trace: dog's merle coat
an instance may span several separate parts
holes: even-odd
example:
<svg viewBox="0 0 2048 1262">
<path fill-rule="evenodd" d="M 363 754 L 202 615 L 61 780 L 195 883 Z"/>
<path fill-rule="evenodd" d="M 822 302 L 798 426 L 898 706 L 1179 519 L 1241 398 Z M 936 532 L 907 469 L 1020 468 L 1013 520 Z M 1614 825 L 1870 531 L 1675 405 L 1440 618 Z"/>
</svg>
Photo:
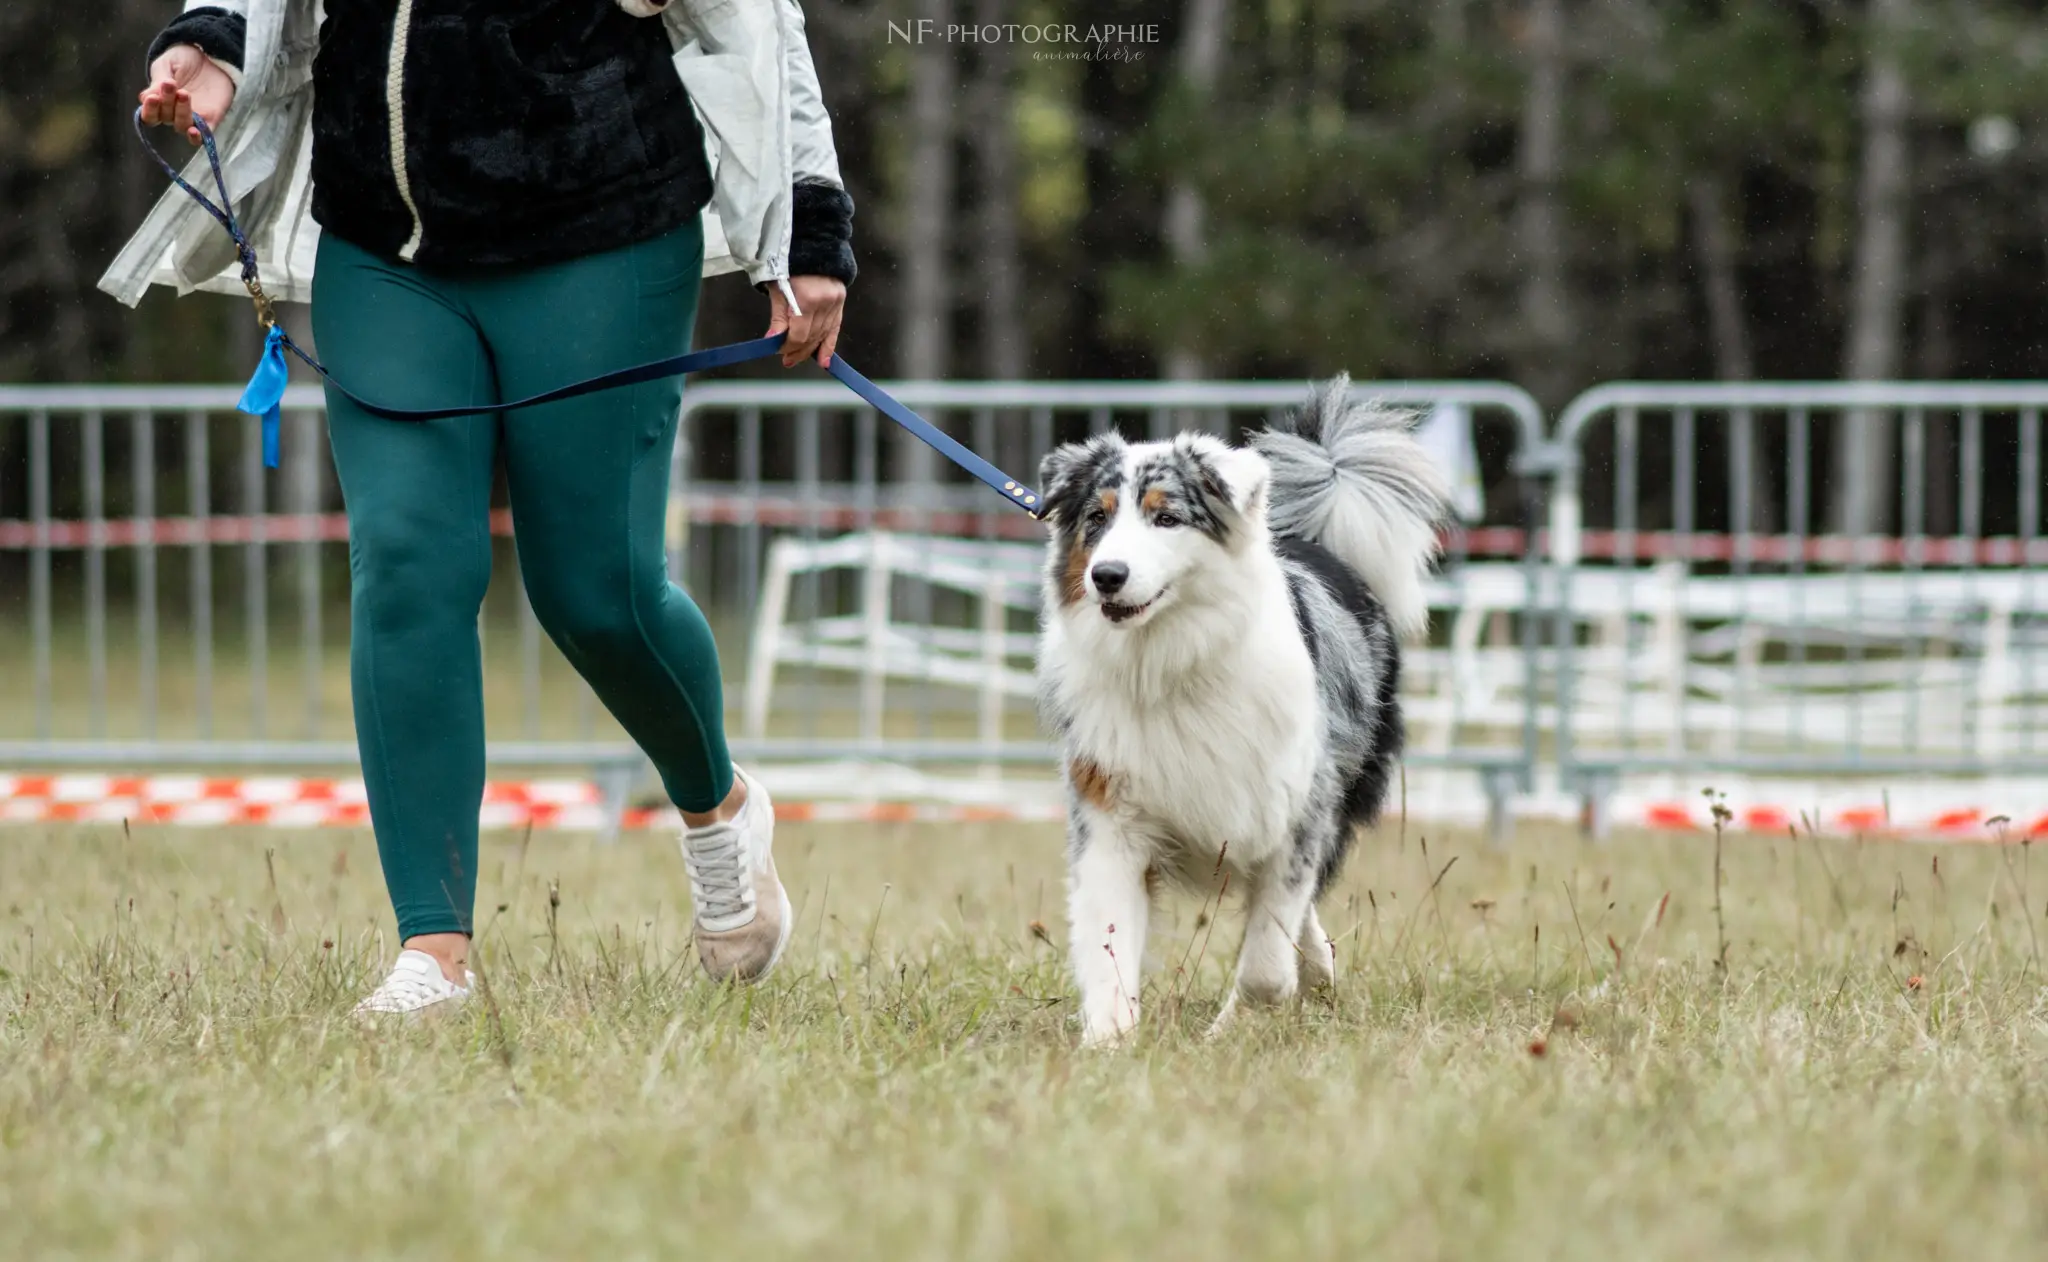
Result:
<svg viewBox="0 0 2048 1262">
<path fill-rule="evenodd" d="M 1239 998 L 1270 1003 L 1333 975 L 1334 955 L 1313 903 L 1341 868 L 1356 825 L 1373 823 L 1384 804 L 1404 740 L 1398 701 L 1399 637 L 1425 621 L 1420 584 L 1435 547 L 1434 523 L 1444 499 L 1440 477 L 1408 432 L 1409 416 L 1351 402 L 1342 378 L 1316 392 L 1308 408 L 1235 449 L 1204 434 L 1133 446 L 1111 434 L 1054 451 L 1042 469 L 1051 539 L 1040 669 L 1042 715 L 1062 744 L 1069 785 L 1072 943 L 1087 1042 L 1113 1041 L 1133 1028 L 1150 886 L 1162 877 L 1211 888 L 1221 869 L 1246 893 L 1251 917 L 1226 1018 Z"/>
<path fill-rule="evenodd" d="M 1319 705 L 1329 746 L 1340 753 L 1331 763 L 1332 779 L 1342 787 L 1334 844 L 1317 861 L 1315 897 L 1319 897 L 1341 870 L 1356 825 L 1373 825 L 1385 803 L 1394 772 L 1405 747 L 1405 727 L 1399 705 L 1400 649 L 1383 609 L 1364 582 L 1328 550 L 1312 542 L 1281 537 L 1274 544 L 1287 572 L 1296 623 L 1316 667 Z"/>
</svg>

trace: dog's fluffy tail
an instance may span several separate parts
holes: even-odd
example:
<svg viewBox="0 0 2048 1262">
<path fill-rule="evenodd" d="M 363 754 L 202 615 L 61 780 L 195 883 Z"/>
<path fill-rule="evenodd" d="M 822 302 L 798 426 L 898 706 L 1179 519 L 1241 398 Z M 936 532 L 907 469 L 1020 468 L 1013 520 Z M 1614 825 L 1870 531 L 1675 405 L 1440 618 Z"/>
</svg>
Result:
<svg viewBox="0 0 2048 1262">
<path fill-rule="evenodd" d="M 1353 403 L 1348 376 L 1341 375 L 1316 387 L 1304 410 L 1277 420 L 1250 440 L 1271 466 L 1270 523 L 1276 533 L 1317 542 L 1361 574 L 1384 607 L 1397 633 L 1408 637 L 1426 630 L 1428 615 L 1424 583 L 1438 548 L 1437 526 L 1450 499 L 1446 478 L 1411 433 L 1417 416 L 1373 402 Z"/>
</svg>

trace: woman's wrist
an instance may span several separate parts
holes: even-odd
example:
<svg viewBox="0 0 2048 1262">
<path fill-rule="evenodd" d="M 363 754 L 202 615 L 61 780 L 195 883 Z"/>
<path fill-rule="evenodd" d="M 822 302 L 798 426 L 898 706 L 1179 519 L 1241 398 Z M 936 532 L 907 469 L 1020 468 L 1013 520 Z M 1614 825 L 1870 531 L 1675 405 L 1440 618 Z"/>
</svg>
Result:
<svg viewBox="0 0 2048 1262">
<path fill-rule="evenodd" d="M 238 66 L 207 56 L 208 62 L 225 75 L 238 92 L 242 79 L 242 70 Z"/>
</svg>

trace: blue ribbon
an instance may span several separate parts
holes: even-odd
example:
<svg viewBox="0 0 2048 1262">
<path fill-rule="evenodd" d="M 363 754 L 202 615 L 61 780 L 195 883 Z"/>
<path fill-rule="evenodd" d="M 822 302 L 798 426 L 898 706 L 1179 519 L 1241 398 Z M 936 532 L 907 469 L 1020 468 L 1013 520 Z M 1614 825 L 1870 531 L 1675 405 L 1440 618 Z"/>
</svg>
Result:
<svg viewBox="0 0 2048 1262">
<path fill-rule="evenodd" d="M 256 369 L 237 406 L 239 411 L 262 418 L 262 443 L 264 464 L 269 468 L 278 468 L 280 457 L 281 403 L 290 379 L 285 355 L 285 333 L 279 325 L 269 327 L 265 348 Z"/>
</svg>

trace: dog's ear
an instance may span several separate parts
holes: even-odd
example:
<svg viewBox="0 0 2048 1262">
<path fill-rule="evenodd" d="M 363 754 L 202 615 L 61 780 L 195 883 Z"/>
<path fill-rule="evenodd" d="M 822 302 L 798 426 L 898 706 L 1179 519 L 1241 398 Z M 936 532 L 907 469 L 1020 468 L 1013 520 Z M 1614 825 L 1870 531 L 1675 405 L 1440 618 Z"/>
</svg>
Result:
<svg viewBox="0 0 2048 1262">
<path fill-rule="evenodd" d="M 1042 460 L 1039 471 L 1039 491 L 1042 502 L 1041 517 L 1056 522 L 1071 521 L 1073 490 L 1076 480 L 1074 475 L 1086 448 L 1081 444 L 1065 444 L 1051 450 Z"/>
<path fill-rule="evenodd" d="M 1270 484 L 1270 467 L 1264 456 L 1252 449 L 1218 446 L 1201 454 L 1205 493 L 1227 507 L 1239 517 L 1262 521 L 1266 516 L 1268 491 Z"/>
<path fill-rule="evenodd" d="M 1107 467 L 1121 462 L 1125 446 L 1119 436 L 1108 434 L 1080 443 L 1068 443 L 1053 449 L 1042 460 L 1039 472 L 1039 488 L 1043 506 L 1042 518 L 1065 524 L 1077 520 L 1079 504 L 1090 498 Z"/>
</svg>

